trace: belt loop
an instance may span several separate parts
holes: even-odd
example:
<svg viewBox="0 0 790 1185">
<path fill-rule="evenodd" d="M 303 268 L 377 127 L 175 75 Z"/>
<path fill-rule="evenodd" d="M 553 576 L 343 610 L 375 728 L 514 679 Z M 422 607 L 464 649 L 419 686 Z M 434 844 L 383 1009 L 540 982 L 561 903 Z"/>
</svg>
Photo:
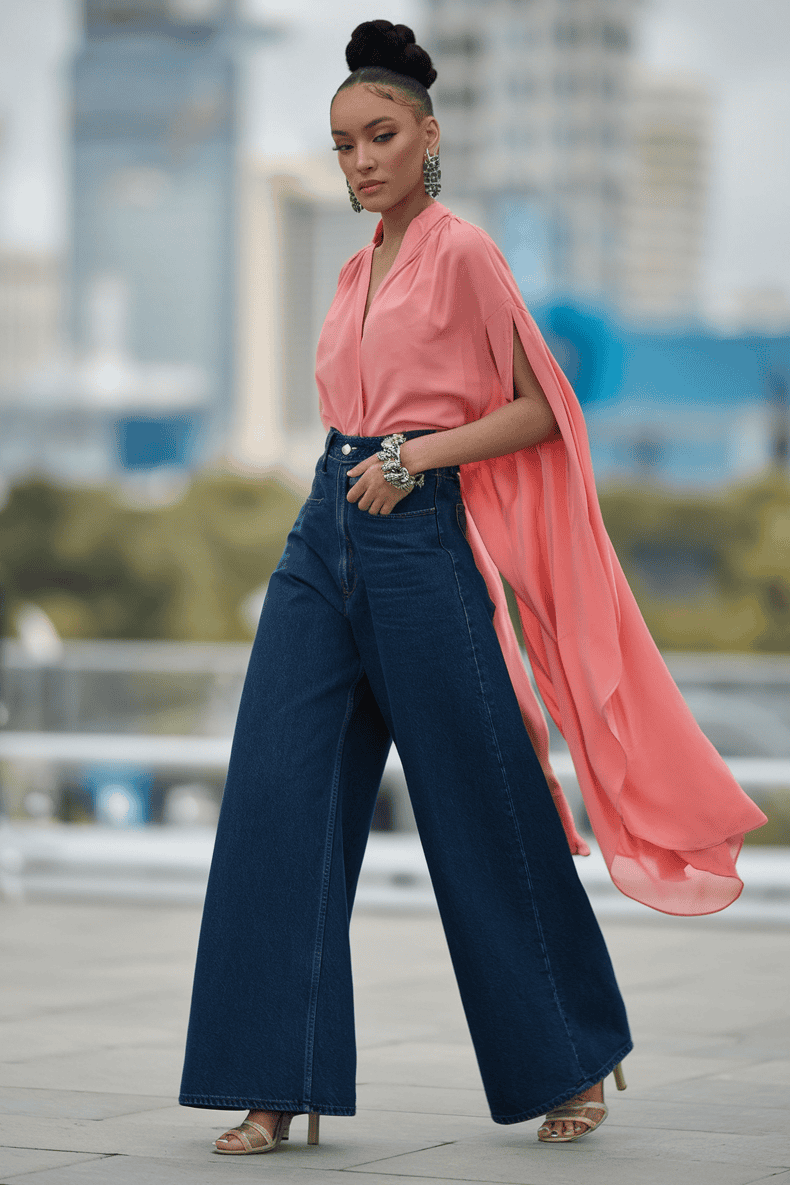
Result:
<svg viewBox="0 0 790 1185">
<path fill-rule="evenodd" d="M 337 432 L 335 428 L 330 428 L 326 439 L 321 468 L 323 472 L 326 472 L 328 455 L 331 444 Z"/>
</svg>

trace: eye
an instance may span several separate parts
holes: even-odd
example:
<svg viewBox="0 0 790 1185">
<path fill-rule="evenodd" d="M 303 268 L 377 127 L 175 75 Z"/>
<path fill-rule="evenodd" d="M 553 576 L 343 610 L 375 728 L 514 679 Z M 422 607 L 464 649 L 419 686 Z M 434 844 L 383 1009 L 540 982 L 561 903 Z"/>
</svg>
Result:
<svg viewBox="0 0 790 1185">
<path fill-rule="evenodd" d="M 395 135 L 394 131 L 389 133 L 382 133 L 375 137 L 374 142 L 381 141 L 387 141 Z M 346 149 L 352 148 L 353 146 L 349 144 L 339 144 L 333 146 L 332 150 L 338 152 L 342 152 Z"/>
</svg>

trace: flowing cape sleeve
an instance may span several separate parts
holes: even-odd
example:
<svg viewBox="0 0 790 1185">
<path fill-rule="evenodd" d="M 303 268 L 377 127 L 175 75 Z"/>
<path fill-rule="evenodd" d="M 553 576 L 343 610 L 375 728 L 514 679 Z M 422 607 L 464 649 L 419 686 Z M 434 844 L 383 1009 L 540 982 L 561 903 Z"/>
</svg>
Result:
<svg viewBox="0 0 790 1185">
<path fill-rule="evenodd" d="M 554 413 L 562 436 L 518 452 L 461 467 L 462 495 L 471 527 L 469 541 L 498 611 L 505 600 L 498 580 L 500 602 L 494 597 L 492 573 L 501 572 L 515 593 L 529 659 L 543 701 L 568 744 L 590 821 L 615 885 L 628 896 L 669 914 L 694 915 L 716 912 L 732 903 L 744 887 L 734 865 L 746 832 L 765 824 L 767 818 L 737 784 L 720 755 L 698 726 L 672 678 L 646 626 L 605 529 L 596 492 L 585 424 L 579 403 L 528 312 L 505 259 L 487 236 L 480 234 L 479 245 L 466 265 L 472 283 L 498 299 L 484 323 L 501 390 L 489 409 L 513 399 L 513 327 Z M 515 686 L 524 718 L 555 797 L 573 851 L 585 850 L 557 795 L 557 782 L 548 765 L 548 732 L 538 707 L 543 733 L 527 697 L 535 698 L 522 665 L 523 680 Z M 497 630 L 513 677 L 515 665 L 506 626 Z"/>
</svg>

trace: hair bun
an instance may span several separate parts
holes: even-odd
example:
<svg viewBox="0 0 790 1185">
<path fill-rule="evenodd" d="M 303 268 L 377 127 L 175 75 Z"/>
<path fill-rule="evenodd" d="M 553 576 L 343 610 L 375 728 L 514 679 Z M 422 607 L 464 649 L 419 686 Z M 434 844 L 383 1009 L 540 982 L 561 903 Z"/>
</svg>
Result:
<svg viewBox="0 0 790 1185">
<path fill-rule="evenodd" d="M 346 61 L 351 72 L 366 66 L 382 67 L 416 79 L 427 88 L 436 80 L 437 73 L 427 52 L 416 44 L 413 31 L 405 25 L 394 25 L 386 20 L 365 21 L 355 28 L 346 49 Z"/>
</svg>

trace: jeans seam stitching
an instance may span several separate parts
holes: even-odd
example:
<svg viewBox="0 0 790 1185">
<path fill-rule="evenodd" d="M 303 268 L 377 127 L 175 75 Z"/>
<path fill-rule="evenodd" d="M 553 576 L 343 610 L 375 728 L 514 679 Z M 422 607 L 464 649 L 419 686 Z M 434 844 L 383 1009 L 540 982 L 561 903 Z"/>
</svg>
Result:
<svg viewBox="0 0 790 1185">
<path fill-rule="evenodd" d="M 340 774 L 346 732 L 353 712 L 357 689 L 364 673 L 361 668 L 349 691 L 346 711 L 339 735 L 333 774 L 325 847 L 324 867 L 322 874 L 322 889 L 315 943 L 308 1013 L 308 1024 L 305 1057 L 304 1090 L 306 1099 L 310 1099 L 312 1091 L 313 1061 L 315 1042 L 315 1026 L 321 975 L 327 906 L 332 867 L 332 851 L 336 821 Z"/>
<path fill-rule="evenodd" d="M 486 697 L 474 640 L 458 575 L 455 557 L 442 539 L 440 519 L 437 515 L 437 524 L 440 544 L 450 558 L 457 589 L 466 622 L 484 710 L 489 722 L 489 730 L 492 737 L 514 828 L 518 841 L 522 864 L 530 892 L 530 902 L 543 954 L 544 962 L 551 986 L 554 999 L 574 1055 L 577 1065 L 581 1069 L 576 1044 L 570 1031 L 566 1014 L 559 996 L 537 907 L 527 858 L 520 829 L 514 808 L 512 792 L 507 776 L 488 701 Z"/>
</svg>

